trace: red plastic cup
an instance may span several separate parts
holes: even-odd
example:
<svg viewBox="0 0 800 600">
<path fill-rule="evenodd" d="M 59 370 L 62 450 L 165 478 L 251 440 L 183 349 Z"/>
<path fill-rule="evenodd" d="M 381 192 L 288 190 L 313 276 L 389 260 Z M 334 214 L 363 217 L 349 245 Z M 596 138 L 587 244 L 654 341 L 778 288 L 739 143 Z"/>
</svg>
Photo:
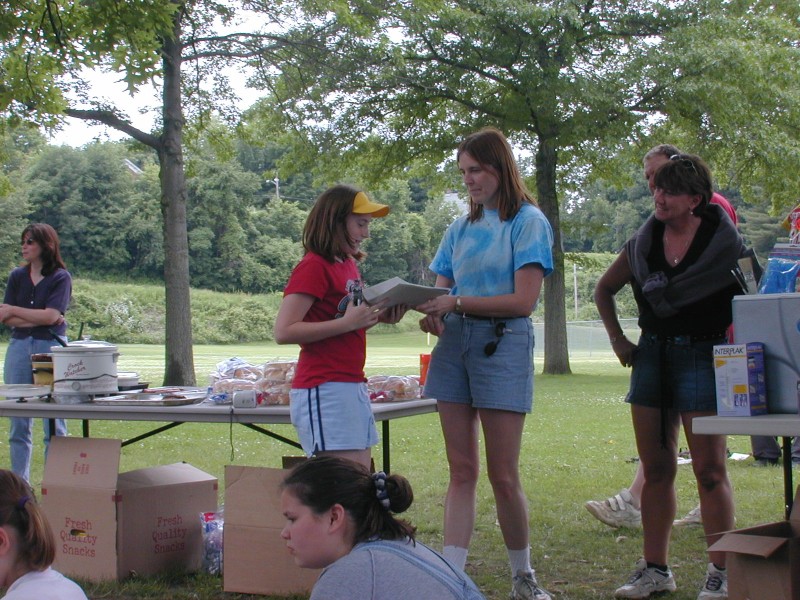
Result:
<svg viewBox="0 0 800 600">
<path fill-rule="evenodd" d="M 426 379 L 431 356 L 431 354 L 420 354 L 420 385 L 424 386 Z"/>
</svg>

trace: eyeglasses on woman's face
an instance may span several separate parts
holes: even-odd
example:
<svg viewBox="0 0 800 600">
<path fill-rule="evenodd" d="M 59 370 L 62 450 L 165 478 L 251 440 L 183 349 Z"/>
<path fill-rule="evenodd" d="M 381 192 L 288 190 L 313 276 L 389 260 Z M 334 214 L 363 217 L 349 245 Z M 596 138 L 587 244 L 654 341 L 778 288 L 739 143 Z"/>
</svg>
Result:
<svg viewBox="0 0 800 600">
<path fill-rule="evenodd" d="M 22 241 L 22 245 L 28 245 L 28 246 L 36 244 L 37 242 L 35 239 L 31 238 L 27 238 Z"/>
</svg>

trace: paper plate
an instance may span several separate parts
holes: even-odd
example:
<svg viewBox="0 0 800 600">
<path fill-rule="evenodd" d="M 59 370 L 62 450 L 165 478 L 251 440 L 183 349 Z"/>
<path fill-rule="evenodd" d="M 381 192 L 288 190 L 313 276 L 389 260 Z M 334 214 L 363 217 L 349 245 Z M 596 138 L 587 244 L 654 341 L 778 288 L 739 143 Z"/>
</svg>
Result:
<svg viewBox="0 0 800 600">
<path fill-rule="evenodd" d="M 0 385 L 0 395 L 8 399 L 13 399 L 35 397 L 46 396 L 51 393 L 51 389 L 49 385 L 23 384 L 8 384 L 6 385 Z"/>
</svg>

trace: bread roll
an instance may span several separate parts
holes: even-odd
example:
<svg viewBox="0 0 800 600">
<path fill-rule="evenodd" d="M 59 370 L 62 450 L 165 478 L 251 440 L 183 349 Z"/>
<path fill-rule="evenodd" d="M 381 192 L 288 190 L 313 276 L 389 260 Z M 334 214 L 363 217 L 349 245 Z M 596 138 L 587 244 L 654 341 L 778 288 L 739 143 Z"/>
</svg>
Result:
<svg viewBox="0 0 800 600">
<path fill-rule="evenodd" d="M 415 399 L 419 397 L 420 391 L 419 380 L 411 376 L 390 376 L 376 375 L 368 378 L 367 385 L 370 395 L 371 400 L 375 402 L 385 402 Z"/>
</svg>

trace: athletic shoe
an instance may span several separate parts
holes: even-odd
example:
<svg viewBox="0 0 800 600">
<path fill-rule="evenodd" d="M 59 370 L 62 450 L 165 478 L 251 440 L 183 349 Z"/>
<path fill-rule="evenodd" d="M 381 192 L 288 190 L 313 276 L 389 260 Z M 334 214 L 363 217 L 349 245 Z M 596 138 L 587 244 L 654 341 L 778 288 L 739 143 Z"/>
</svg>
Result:
<svg viewBox="0 0 800 600">
<path fill-rule="evenodd" d="M 702 518 L 700 505 L 698 505 L 688 512 L 683 518 L 674 520 L 673 526 L 678 527 L 684 526 L 701 525 L 702 523 Z"/>
<path fill-rule="evenodd" d="M 615 592 L 615 598 L 641 599 L 649 598 L 650 595 L 657 592 L 675 592 L 676 586 L 672 573 L 669 568 L 665 572 L 657 569 L 647 567 L 647 563 L 644 559 L 640 559 L 636 565 L 636 569 L 629 579 L 626 584 L 619 588 Z"/>
<path fill-rule="evenodd" d="M 518 571 L 516 576 L 513 577 L 512 590 L 509 596 L 510 600 L 552 600 L 550 594 L 538 585 L 534 572 Z"/>
<path fill-rule="evenodd" d="M 726 600 L 728 597 L 727 574 L 726 570 L 720 570 L 715 567 L 713 563 L 709 563 L 705 582 L 696 600 Z"/>
<path fill-rule="evenodd" d="M 628 488 L 623 488 L 618 494 L 602 501 L 587 501 L 585 504 L 586 509 L 596 518 L 602 522 L 612 527 L 621 527 L 636 528 L 641 527 L 641 512 L 633 504 L 633 500 Z"/>
</svg>

